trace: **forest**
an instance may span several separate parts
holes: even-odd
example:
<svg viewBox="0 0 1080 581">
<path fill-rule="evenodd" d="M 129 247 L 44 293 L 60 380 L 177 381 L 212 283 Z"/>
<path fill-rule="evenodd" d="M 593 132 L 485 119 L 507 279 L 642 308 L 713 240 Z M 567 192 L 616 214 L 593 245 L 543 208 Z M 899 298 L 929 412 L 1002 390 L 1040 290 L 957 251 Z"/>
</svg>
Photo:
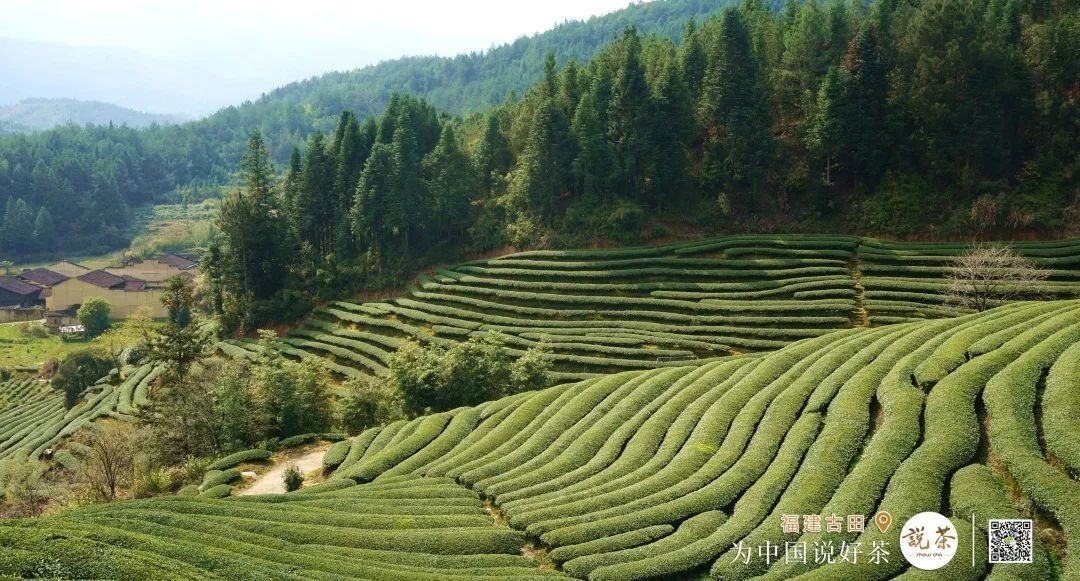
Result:
<svg viewBox="0 0 1080 581">
<path fill-rule="evenodd" d="M 674 0 L 642 4 L 580 22 L 566 22 L 546 32 L 483 51 L 451 57 L 406 57 L 348 72 L 334 72 L 291 84 L 197 121 L 132 131 L 127 127 L 87 127 L 71 125 L 44 132 L 0 137 L 0 224 L 5 224 L 0 239 L 0 256 L 25 260 L 59 256 L 74 250 L 87 255 L 127 245 L 131 209 L 150 202 L 177 203 L 219 196 L 221 185 L 233 185 L 251 131 L 260 130 L 276 162 L 286 163 L 292 146 L 315 131 L 332 132 L 343 109 L 363 118 L 379 115 L 395 91 L 423 96 L 443 110 L 456 114 L 484 110 L 527 88 L 540 79 L 548 51 L 560 61 L 589 59 L 628 25 L 664 38 L 678 38 L 687 19 L 706 17 L 725 4 L 698 0 Z M 43 207 L 42 229 L 34 228 Z"/>
<path fill-rule="evenodd" d="M 1076 48 L 1077 11 L 995 0 L 990 2 L 877 2 L 870 6 L 808 2 L 773 12 L 760 2 L 747 2 L 699 25 L 688 23 L 681 44 L 628 29 L 588 63 L 559 65 L 549 54 L 540 83 L 486 113 L 456 118 L 415 97 L 397 93 L 377 120 L 344 111 L 332 134 L 315 133 L 292 154 L 279 183 L 264 137 L 254 134 L 243 172 L 246 187 L 226 200 L 219 222 L 224 239 L 209 252 L 210 268 L 219 270 L 216 306 L 232 301 L 240 313 L 290 313 L 298 297 L 320 300 L 354 288 L 387 286 L 416 266 L 505 247 L 563 247 L 600 240 L 624 242 L 667 235 L 665 223 L 687 223 L 709 231 L 834 230 L 923 237 L 1063 231 L 1076 226 L 1079 207 L 1074 176 L 1076 164 L 1076 60 L 1061 58 Z"/>
<path fill-rule="evenodd" d="M 374 245 L 385 253 L 407 248 L 414 257 L 436 242 L 473 248 L 582 242 L 582 233 L 591 239 L 636 238 L 653 217 L 670 223 L 689 219 L 707 230 L 825 229 L 903 236 L 1062 231 L 1077 222 L 1077 7 L 1047 1 L 793 2 L 777 10 L 757 0 L 677 33 L 648 34 L 632 26 L 585 63 L 571 59 L 561 66 L 553 52 L 539 65 L 541 82 L 484 113 L 459 114 L 482 103 L 433 98 L 420 103 L 403 93 L 391 97 L 378 122 L 371 108 L 379 99 L 354 100 L 329 96 L 350 94 L 347 81 L 330 91 L 333 76 L 280 90 L 256 104 L 230 108 L 204 121 L 138 131 L 124 127 L 68 127 L 0 140 L 0 238 L 6 256 L 19 257 L 124 245 L 132 208 L 160 199 L 163 193 L 194 199 L 218 194 L 218 184 L 231 183 L 251 127 L 263 126 L 262 142 L 287 175 L 341 151 L 346 119 L 355 119 L 351 159 L 326 159 L 334 167 L 306 187 L 336 182 L 332 208 L 317 204 L 308 208 L 320 225 L 333 215 L 337 236 L 306 234 L 318 255 L 330 250 L 327 241 L 350 237 L 351 253 Z M 422 202 L 406 204 L 414 214 L 385 220 L 368 210 L 351 212 L 395 235 L 389 243 L 369 229 L 365 232 L 343 228 L 355 202 L 364 197 L 351 190 L 368 168 L 373 189 L 380 164 L 414 166 L 406 173 L 412 184 L 379 184 L 394 197 Z M 307 117 L 274 125 L 308 105 L 286 95 L 311 90 L 313 98 L 328 100 L 317 122 Z M 483 81 L 510 87 L 508 68 L 491 62 L 511 56 L 494 49 L 483 62 L 503 72 Z M 439 156 L 469 158 L 474 163 L 434 177 Z M 665 23 L 703 8 L 691 3 L 654 17 Z M 592 26 L 596 34 L 571 38 L 598 42 L 607 29 L 599 18 L 575 26 Z M 405 143 L 394 145 L 394 126 L 411 123 Z M 287 152 L 298 144 L 306 157 L 299 165 Z M 327 112 L 339 110 L 324 136 Z M 372 143 L 388 146 L 369 160 Z M 245 121 L 247 114 L 266 118 L 260 125 Z M 461 60 L 441 61 L 444 73 Z M 448 221 L 430 212 L 457 214 Z"/>
</svg>

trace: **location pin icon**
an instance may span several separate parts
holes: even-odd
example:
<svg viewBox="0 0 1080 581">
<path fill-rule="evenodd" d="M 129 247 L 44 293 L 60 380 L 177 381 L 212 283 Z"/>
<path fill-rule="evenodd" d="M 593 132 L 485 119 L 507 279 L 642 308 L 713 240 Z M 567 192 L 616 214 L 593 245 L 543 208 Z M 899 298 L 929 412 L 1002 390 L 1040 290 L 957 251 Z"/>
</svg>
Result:
<svg viewBox="0 0 1080 581">
<path fill-rule="evenodd" d="M 886 511 L 880 511 L 875 515 L 874 520 L 875 523 L 882 534 L 886 533 L 892 523 L 893 519 L 890 513 Z"/>
</svg>

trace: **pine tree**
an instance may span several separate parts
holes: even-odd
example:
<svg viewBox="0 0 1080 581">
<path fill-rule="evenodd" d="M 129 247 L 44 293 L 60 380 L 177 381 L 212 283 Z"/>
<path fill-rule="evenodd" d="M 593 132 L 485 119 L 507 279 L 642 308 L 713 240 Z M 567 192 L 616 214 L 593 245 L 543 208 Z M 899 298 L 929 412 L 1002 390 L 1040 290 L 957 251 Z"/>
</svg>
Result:
<svg viewBox="0 0 1080 581">
<path fill-rule="evenodd" d="M 3 228 L 9 247 L 17 253 L 29 251 L 32 247 L 34 236 L 34 213 L 24 199 L 20 198 L 16 199 L 9 198 L 4 219 Z"/>
<path fill-rule="evenodd" d="M 553 99 L 558 97 L 558 75 L 556 62 L 554 53 L 549 51 L 546 55 L 545 60 L 543 79 L 541 85 L 543 97 Z"/>
<path fill-rule="evenodd" d="M 424 231 L 430 211 L 430 201 L 423 179 L 422 159 L 427 150 L 422 150 L 419 139 L 423 131 L 423 111 L 407 105 L 402 111 L 397 122 L 391 147 L 393 158 L 391 182 L 393 186 L 392 196 L 388 204 L 387 222 L 390 229 L 400 241 L 397 249 L 406 259 L 410 254 L 410 243 L 413 238 Z"/>
<path fill-rule="evenodd" d="M 679 197 L 688 187 L 687 141 L 692 130 L 693 120 L 689 90 L 683 81 L 684 77 L 675 58 L 667 58 L 660 66 L 650 99 L 650 126 L 648 134 L 652 158 L 649 168 L 649 183 L 646 199 L 649 204 L 659 211 L 663 209 L 665 201 Z"/>
<path fill-rule="evenodd" d="M 251 301 L 268 299 L 282 288 L 288 268 L 295 260 L 287 239 L 282 233 L 287 231 L 286 221 L 273 192 L 273 169 L 261 134 L 256 131 L 250 137 L 248 150 L 242 162 L 243 188 L 227 197 L 222 203 L 217 223 L 226 243 L 222 258 L 222 286 L 233 298 L 233 304 L 241 311 L 236 315 L 241 319 L 248 317 Z"/>
<path fill-rule="evenodd" d="M 807 134 L 807 144 L 815 151 L 824 158 L 824 183 L 828 186 L 833 186 L 832 173 L 841 152 L 846 152 L 845 141 L 850 134 L 846 125 L 847 120 L 851 116 L 848 108 L 846 80 L 841 68 L 833 67 L 826 76 L 819 89 L 814 113 L 809 123 Z"/>
<path fill-rule="evenodd" d="M 702 87 L 702 80 L 704 76 L 706 64 L 706 57 L 702 39 L 699 30 L 696 26 L 694 20 L 690 20 L 686 24 L 679 55 L 682 74 L 684 82 L 687 87 L 691 103 L 696 104 L 701 95 Z"/>
<path fill-rule="evenodd" d="M 281 206 L 288 219 L 291 235 L 296 239 L 300 239 L 300 233 L 299 226 L 304 219 L 302 214 L 304 210 L 300 205 L 303 174 L 303 167 L 301 154 L 297 146 L 292 146 L 290 157 L 282 185 Z"/>
<path fill-rule="evenodd" d="M 751 50 L 748 32 L 739 11 L 727 9 L 721 18 L 719 36 L 711 52 L 704 83 L 701 113 L 708 137 L 703 170 L 705 185 L 744 209 L 754 209 L 757 204 L 757 189 L 772 155 L 771 121 L 764 91 L 764 85 L 758 63 Z"/>
<path fill-rule="evenodd" d="M 582 89 L 581 85 L 582 79 L 582 71 L 575 61 L 569 60 L 564 67 L 559 79 L 559 101 L 562 108 L 567 117 L 572 117 L 576 109 L 581 96 Z"/>
<path fill-rule="evenodd" d="M 641 60 L 641 41 L 635 29 L 631 27 L 625 30 L 617 51 L 618 65 L 608 113 L 608 138 L 612 145 L 614 166 L 611 185 L 616 192 L 631 199 L 639 199 L 644 188 L 645 169 L 651 161 L 650 145 L 648 141 L 649 114 L 648 103 L 649 90 Z"/>
<path fill-rule="evenodd" d="M 847 159 L 846 164 L 853 177 L 857 189 L 863 181 L 874 188 L 884 171 L 886 156 L 891 140 L 887 125 L 889 115 L 887 109 L 887 70 L 880 53 L 876 28 L 868 24 L 851 41 L 844 59 L 844 65 L 848 80 L 848 113 L 844 120 L 844 134 L 847 145 L 843 154 Z"/>
<path fill-rule="evenodd" d="M 39 209 L 34 223 L 33 236 L 35 243 L 41 248 L 45 250 L 50 250 L 54 247 L 55 239 L 55 225 L 48 209 L 43 206 Z"/>
<path fill-rule="evenodd" d="M 297 204 L 300 209 L 298 227 L 301 242 L 309 246 L 315 254 L 315 258 L 321 259 L 333 250 L 333 228 L 338 207 L 338 199 L 333 187 L 335 168 L 332 159 L 327 154 L 325 141 L 323 135 L 317 131 L 309 138 L 304 157 Z"/>
<path fill-rule="evenodd" d="M 479 175 L 480 185 L 483 191 L 492 194 L 495 183 L 506 175 L 513 163 L 513 155 L 511 151 L 509 142 L 499 126 L 499 120 L 497 111 L 487 115 L 483 137 L 473 153 L 473 161 Z"/>
<path fill-rule="evenodd" d="M 371 250 L 376 258 L 385 255 L 387 240 L 383 229 L 388 223 L 385 219 L 393 186 L 391 182 L 394 162 L 392 149 L 388 144 L 376 143 L 372 148 L 358 183 L 350 215 L 353 235 L 361 244 L 361 248 Z"/>
<path fill-rule="evenodd" d="M 557 209 L 565 202 L 566 195 L 572 190 L 572 161 L 577 155 L 575 142 L 568 123 L 560 108 L 553 99 L 543 99 L 533 116 L 532 124 L 525 147 L 520 158 L 511 183 L 510 194 L 519 204 L 537 214 L 543 222 L 549 222 L 555 218 Z"/>
<path fill-rule="evenodd" d="M 427 189 L 433 199 L 433 216 L 432 223 L 443 226 L 447 242 L 461 237 L 470 223 L 472 197 L 478 189 L 478 180 L 471 161 L 461 148 L 451 123 L 447 123 L 444 127 L 439 143 L 434 150 L 425 157 L 424 162 Z"/>
<path fill-rule="evenodd" d="M 611 148 L 607 140 L 602 120 L 607 101 L 600 101 L 598 85 L 600 81 L 597 77 L 581 99 L 574 116 L 572 129 L 576 139 L 578 152 L 572 167 L 576 190 L 586 199 L 602 203 L 604 197 L 608 192 L 613 163 Z"/>
</svg>

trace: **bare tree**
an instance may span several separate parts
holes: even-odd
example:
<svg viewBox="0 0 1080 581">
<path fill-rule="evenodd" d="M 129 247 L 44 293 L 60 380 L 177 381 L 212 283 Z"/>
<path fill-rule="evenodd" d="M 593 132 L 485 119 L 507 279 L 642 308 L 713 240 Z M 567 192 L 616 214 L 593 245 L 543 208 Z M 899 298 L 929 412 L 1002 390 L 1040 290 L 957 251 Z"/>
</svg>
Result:
<svg viewBox="0 0 1080 581">
<path fill-rule="evenodd" d="M 1050 274 L 1007 246 L 988 244 L 981 244 L 956 258 L 947 273 L 948 282 L 946 293 L 951 300 L 980 313 L 998 302 L 1030 298 L 1036 298 L 1042 293 L 1044 283 Z"/>
<path fill-rule="evenodd" d="M 137 443 L 136 430 L 133 426 L 120 422 L 108 422 L 93 426 L 86 436 L 85 444 L 89 449 L 81 464 L 80 475 L 88 487 L 91 494 L 99 501 L 110 501 L 116 499 L 118 489 L 131 484 L 134 474 Z"/>
</svg>

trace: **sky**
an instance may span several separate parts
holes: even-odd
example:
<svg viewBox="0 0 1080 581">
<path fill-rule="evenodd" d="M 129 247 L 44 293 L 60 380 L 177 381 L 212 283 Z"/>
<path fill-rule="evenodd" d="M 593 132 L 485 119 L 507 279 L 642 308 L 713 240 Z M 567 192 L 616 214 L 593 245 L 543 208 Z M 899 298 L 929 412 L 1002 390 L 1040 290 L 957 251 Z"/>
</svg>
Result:
<svg viewBox="0 0 1080 581">
<path fill-rule="evenodd" d="M 417 0 L 364 1 L 330 0 L 0 0 L 0 36 L 22 40 L 84 46 L 123 47 L 164 62 L 179 64 L 230 79 L 253 82 L 268 89 L 330 70 L 346 70 L 406 55 L 453 55 L 463 52 L 478 51 L 547 29 L 567 19 L 583 19 L 625 7 L 629 0 L 544 0 L 537 2 L 482 0 L 421 1 Z"/>
</svg>

